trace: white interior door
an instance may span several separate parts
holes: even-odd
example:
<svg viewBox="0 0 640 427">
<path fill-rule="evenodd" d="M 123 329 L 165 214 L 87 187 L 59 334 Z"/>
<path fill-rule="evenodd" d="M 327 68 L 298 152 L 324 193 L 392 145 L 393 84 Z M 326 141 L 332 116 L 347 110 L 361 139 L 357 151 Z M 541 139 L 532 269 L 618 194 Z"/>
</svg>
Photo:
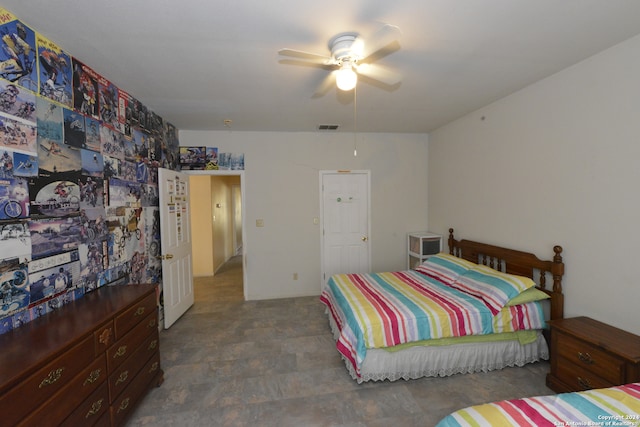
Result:
<svg viewBox="0 0 640 427">
<path fill-rule="evenodd" d="M 191 236 L 189 205 L 189 176 L 175 171 L 159 168 L 158 172 L 162 261 L 162 278 L 164 309 L 164 327 L 169 328 L 194 303 Z"/>
<path fill-rule="evenodd" d="M 321 171 L 322 239 L 322 287 L 331 275 L 339 273 L 362 273 L 370 271 L 370 175 L 369 171 L 350 171 L 346 172 L 332 171 Z"/>
</svg>

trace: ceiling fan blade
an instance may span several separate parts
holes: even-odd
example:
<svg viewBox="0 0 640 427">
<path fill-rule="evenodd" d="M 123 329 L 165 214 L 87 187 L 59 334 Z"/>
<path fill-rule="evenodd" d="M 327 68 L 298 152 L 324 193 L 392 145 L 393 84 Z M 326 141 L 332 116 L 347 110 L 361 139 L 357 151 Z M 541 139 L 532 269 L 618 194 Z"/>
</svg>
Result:
<svg viewBox="0 0 640 427">
<path fill-rule="evenodd" d="M 352 49 L 359 55 L 361 59 L 365 59 L 398 39 L 402 35 L 399 27 L 389 24 L 385 24 L 383 27 L 368 38 L 364 39 L 360 36 L 357 37 L 352 46 Z"/>
<path fill-rule="evenodd" d="M 281 64 L 290 65 L 302 66 L 312 68 L 316 68 L 314 69 L 321 68 L 330 71 L 334 70 L 335 66 L 331 64 L 329 65 L 319 63 L 305 60 L 287 59 L 281 59 L 277 61 Z"/>
<path fill-rule="evenodd" d="M 381 82 L 387 85 L 392 86 L 397 84 L 401 82 L 402 77 L 399 73 L 395 71 L 377 64 L 359 64 L 354 67 L 359 75 Z"/>
<path fill-rule="evenodd" d="M 286 49 L 280 49 L 278 52 L 280 55 L 293 57 L 303 59 L 308 62 L 320 64 L 324 65 L 328 65 L 333 63 L 333 58 L 323 55 L 308 52 L 284 48 Z"/>
<path fill-rule="evenodd" d="M 313 95 L 312 98 L 318 98 L 322 97 L 328 93 L 331 89 L 335 87 L 335 80 L 336 82 L 335 74 L 335 70 L 326 76 L 323 80 L 318 88 Z"/>
</svg>

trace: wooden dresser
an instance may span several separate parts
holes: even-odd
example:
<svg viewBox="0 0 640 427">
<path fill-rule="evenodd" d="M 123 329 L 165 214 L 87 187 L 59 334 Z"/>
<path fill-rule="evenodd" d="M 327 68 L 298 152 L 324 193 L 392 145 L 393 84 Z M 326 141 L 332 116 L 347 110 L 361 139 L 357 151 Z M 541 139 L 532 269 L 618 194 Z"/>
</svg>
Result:
<svg viewBox="0 0 640 427">
<path fill-rule="evenodd" d="M 587 317 L 577 317 L 550 321 L 551 331 L 551 340 L 550 344 L 551 354 L 551 368 L 546 380 L 547 386 L 557 392 L 568 392 L 607 387 L 640 381 L 640 336 L 619 329 Z"/>
<path fill-rule="evenodd" d="M 59 425 L 78 426 L 115 426 L 122 425 L 137 403 L 152 386 L 159 386 L 164 379 L 160 364 L 156 285 L 144 285 L 102 287 L 67 305 L 6 334 L 0 335 L 0 425 L 5 426 L 55 426 Z"/>
</svg>

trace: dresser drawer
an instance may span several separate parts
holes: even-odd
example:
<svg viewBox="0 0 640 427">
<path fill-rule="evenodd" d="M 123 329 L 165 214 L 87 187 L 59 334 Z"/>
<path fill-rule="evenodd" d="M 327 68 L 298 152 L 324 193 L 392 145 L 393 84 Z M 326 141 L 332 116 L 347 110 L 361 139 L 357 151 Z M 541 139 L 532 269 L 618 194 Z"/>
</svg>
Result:
<svg viewBox="0 0 640 427">
<path fill-rule="evenodd" d="M 143 394 L 150 386 L 151 381 L 160 373 L 160 358 L 159 353 L 155 353 L 153 357 L 147 361 L 145 365 L 140 371 L 133 382 L 118 396 L 116 400 L 112 402 L 111 411 L 111 416 L 113 425 L 121 425 Z"/>
<path fill-rule="evenodd" d="M 159 335 L 157 330 L 154 330 L 152 334 L 148 337 L 145 340 L 140 346 L 140 347 L 136 356 L 146 361 L 156 353 L 159 351 Z"/>
<path fill-rule="evenodd" d="M 49 363 L 8 392 L 0 397 L 0 410 L 3 425 L 15 425 L 41 404 L 68 384 L 71 380 L 94 360 L 94 341 L 93 336 L 89 336 L 65 353 Z"/>
<path fill-rule="evenodd" d="M 616 384 L 614 384 L 588 370 L 569 361 L 561 357 L 556 374 L 558 379 L 569 386 L 571 391 L 580 391 L 589 389 L 610 387 Z"/>
<path fill-rule="evenodd" d="M 94 425 L 93 427 L 112 427 L 111 420 L 111 414 L 109 408 L 100 418 Z M 74 427 L 71 425 L 67 426 L 70 427 Z"/>
<path fill-rule="evenodd" d="M 154 335 L 150 336 L 134 350 L 129 358 L 114 371 L 110 371 L 109 382 L 110 395 L 112 401 L 131 383 L 140 370 L 157 351 L 157 344 L 153 346 L 153 342 L 157 342 L 157 330 Z"/>
<path fill-rule="evenodd" d="M 150 315 L 141 320 L 132 330 L 107 350 L 107 361 L 110 373 L 120 366 L 138 347 L 145 339 L 155 332 L 157 336 L 157 310 L 155 306 Z"/>
<path fill-rule="evenodd" d="M 115 339 L 121 339 L 130 330 L 151 313 L 156 311 L 157 307 L 155 293 L 151 293 L 146 297 L 115 318 Z"/>
<path fill-rule="evenodd" d="M 108 384 L 105 382 L 81 403 L 61 425 L 67 427 L 106 425 L 110 425 L 109 414 L 109 403 Z"/>
<path fill-rule="evenodd" d="M 113 321 L 109 321 L 109 322 L 97 329 L 94 333 L 95 348 L 95 352 L 96 356 L 105 352 L 113 343 L 115 339 L 115 335 Z"/>
<path fill-rule="evenodd" d="M 83 397 L 91 393 L 103 383 L 106 383 L 107 375 L 105 358 L 103 354 L 79 374 L 77 375 L 50 400 L 33 412 L 25 419 L 21 420 L 20 426 L 33 426 L 56 425 L 66 418 L 75 407 L 82 402 Z"/>
<path fill-rule="evenodd" d="M 624 361 L 601 349 L 596 346 L 566 334 L 560 333 L 558 337 L 557 357 L 565 358 L 568 363 L 581 367 L 585 370 L 600 377 L 611 384 L 606 386 L 621 384 L 624 382 L 624 375 L 625 365 Z"/>
<path fill-rule="evenodd" d="M 133 346 L 121 363 L 124 367 L 129 359 L 141 358 L 139 362 L 132 362 L 132 379 L 120 394 L 129 397 L 130 406 L 121 401 L 122 407 L 120 417 L 132 411 L 135 404 L 151 386 L 145 374 L 141 375 L 154 357 L 159 360 L 156 298 L 158 286 L 149 284 L 138 285 L 103 286 L 87 294 L 82 298 L 65 305 L 14 330 L 0 335 L 0 426 L 75 426 L 112 427 L 112 409 L 109 385 L 110 373 L 107 353 L 120 339 Z M 155 386 L 162 384 L 163 372 L 156 363 L 157 373 L 154 379 Z"/>
</svg>

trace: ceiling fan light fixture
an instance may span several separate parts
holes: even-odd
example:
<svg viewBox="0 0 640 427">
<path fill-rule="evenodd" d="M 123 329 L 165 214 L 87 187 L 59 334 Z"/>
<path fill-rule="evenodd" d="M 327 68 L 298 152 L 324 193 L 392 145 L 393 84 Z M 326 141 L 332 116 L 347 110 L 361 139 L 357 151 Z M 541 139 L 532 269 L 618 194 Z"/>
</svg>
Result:
<svg viewBox="0 0 640 427">
<path fill-rule="evenodd" d="M 349 91 L 354 89 L 357 83 L 357 75 L 353 69 L 350 63 L 348 64 L 344 64 L 336 73 L 336 83 L 339 90 L 345 91 Z"/>
<path fill-rule="evenodd" d="M 395 87 L 401 82 L 401 76 L 397 73 L 382 66 L 378 66 L 370 63 L 385 56 L 391 52 L 384 50 L 390 45 L 397 42 L 400 32 L 398 27 L 386 23 L 380 29 L 373 34 L 369 40 L 364 39 L 358 32 L 342 32 L 329 39 L 328 46 L 331 55 L 314 53 L 285 48 L 278 51 L 280 55 L 295 58 L 291 60 L 281 60 L 282 63 L 299 63 L 303 65 L 315 66 L 331 71 L 330 78 L 325 79 L 313 98 L 322 96 L 333 87 L 334 80 L 339 90 L 348 91 L 357 90 L 358 75 L 364 76 L 366 81 L 377 81 L 384 85 Z"/>
</svg>

